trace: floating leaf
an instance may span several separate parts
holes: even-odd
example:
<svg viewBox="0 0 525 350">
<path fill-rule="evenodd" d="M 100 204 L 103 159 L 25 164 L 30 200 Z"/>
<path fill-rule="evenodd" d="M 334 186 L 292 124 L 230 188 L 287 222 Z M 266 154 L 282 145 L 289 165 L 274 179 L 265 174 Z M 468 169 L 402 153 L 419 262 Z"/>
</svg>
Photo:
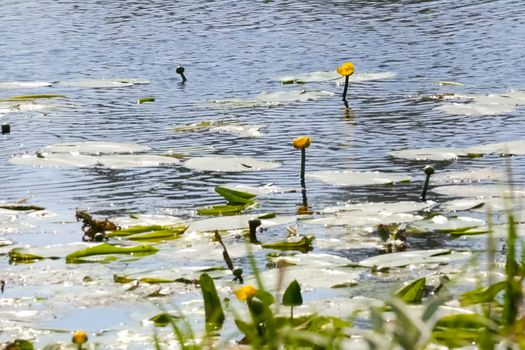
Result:
<svg viewBox="0 0 525 350">
<path fill-rule="evenodd" d="M 236 191 L 247 192 L 256 195 L 265 195 L 274 193 L 297 192 L 301 190 L 293 187 L 281 187 L 270 183 L 266 185 L 262 186 L 252 186 L 240 184 L 229 184 L 221 185 L 221 187 Z"/>
<path fill-rule="evenodd" d="M 301 288 L 297 280 L 293 280 L 288 286 L 283 294 L 282 303 L 285 306 L 298 306 L 302 305 L 303 301 L 302 295 L 301 292 Z"/>
<path fill-rule="evenodd" d="M 427 220 L 424 220 L 410 226 L 409 232 L 433 232 L 446 233 L 454 235 L 461 235 L 463 232 L 473 228 L 481 227 L 485 227 L 485 221 L 480 219 L 464 216 L 448 218 L 442 215 L 437 215 Z"/>
<path fill-rule="evenodd" d="M 258 125 L 225 125 L 211 128 L 210 129 L 211 132 L 225 133 L 244 138 L 258 138 L 264 136 L 259 130 L 264 126 Z"/>
<path fill-rule="evenodd" d="M 65 81 L 61 81 L 57 83 L 57 86 L 71 87 L 84 88 L 114 88 L 127 87 L 140 84 L 147 84 L 151 83 L 147 80 L 130 78 L 124 78 L 122 79 L 85 79 Z"/>
<path fill-rule="evenodd" d="M 36 94 L 34 95 L 28 95 L 16 96 L 5 98 L 1 98 L 0 101 L 23 101 L 39 99 L 61 98 L 66 98 L 66 96 L 65 95 L 57 94 Z"/>
<path fill-rule="evenodd" d="M 372 214 L 378 214 L 382 212 L 395 213 L 403 213 L 416 212 L 430 209 L 436 204 L 429 201 L 426 202 L 402 201 L 396 202 L 380 202 L 358 203 L 348 203 L 344 205 L 326 208 L 320 212 L 325 213 L 334 213 L 343 211 L 346 212 L 356 212 L 359 216 L 361 213 Z"/>
<path fill-rule="evenodd" d="M 13 81 L 11 82 L 0 82 L 0 89 L 8 89 L 35 88 L 48 87 L 52 85 L 52 83 L 50 82 L 42 82 L 36 81 L 32 82 L 28 81 Z"/>
<path fill-rule="evenodd" d="M 45 210 L 45 208 L 37 206 L 29 205 L 23 205 L 13 204 L 11 205 L 0 205 L 0 209 L 3 209 L 17 211 L 36 211 Z"/>
<path fill-rule="evenodd" d="M 294 75 L 289 75 L 281 77 L 275 79 L 285 85 L 290 84 L 299 84 L 316 82 L 331 81 L 340 81 L 344 79 L 334 70 L 332 71 L 318 71 L 307 73 L 302 73 Z M 396 74 L 392 72 L 366 72 L 362 73 L 357 73 L 349 77 L 349 82 L 356 82 L 380 80 L 392 78 L 396 76 Z"/>
<path fill-rule="evenodd" d="M 410 149 L 395 151 L 390 152 L 389 155 L 393 157 L 416 161 L 453 161 L 457 159 L 459 150 L 451 148 L 423 148 L 421 149 Z"/>
<path fill-rule="evenodd" d="M 409 265 L 425 264 L 432 263 L 447 263 L 455 261 L 467 259 L 471 254 L 470 252 L 455 252 L 445 249 L 432 249 L 430 250 L 421 250 L 393 253 L 380 255 L 368 258 L 363 260 L 358 263 L 359 266 L 368 267 L 376 267 L 379 269 L 385 268 L 402 267 Z"/>
<path fill-rule="evenodd" d="M 391 224 L 407 223 L 422 220 L 423 216 L 406 213 L 394 213 L 385 211 L 374 213 L 358 212 L 348 211 L 350 212 L 346 212 L 337 213 L 336 216 L 308 219 L 301 221 L 307 224 L 312 224 L 332 226 L 349 226 L 353 227 L 370 226 L 376 226 L 380 224 L 386 225 Z"/>
<path fill-rule="evenodd" d="M 120 143 L 100 141 L 85 141 L 87 142 L 67 143 L 63 143 L 51 145 L 44 148 L 44 151 L 55 153 L 78 153 L 94 155 L 117 153 L 132 153 L 149 151 L 150 147 L 142 145 L 136 144 Z"/>
<path fill-rule="evenodd" d="M 121 247 L 115 246 L 108 244 L 104 243 L 99 245 L 94 246 L 74 252 L 66 256 L 66 262 L 70 263 L 73 262 L 78 262 L 87 257 L 99 255 L 120 254 L 128 254 L 136 256 L 148 255 L 156 253 L 159 249 L 149 245 L 143 245 L 131 247 Z"/>
<path fill-rule="evenodd" d="M 174 130 L 177 132 L 196 132 L 205 130 L 209 130 L 210 128 L 220 126 L 225 124 L 229 122 L 225 120 L 206 120 L 208 121 L 204 121 L 198 122 L 176 127 Z"/>
<path fill-rule="evenodd" d="M 141 155 L 108 155 L 97 157 L 97 165 L 108 168 L 115 169 L 125 169 L 129 168 L 150 167 L 166 166 L 171 165 L 179 164 L 180 162 L 178 159 L 166 156 L 158 155 L 153 155 L 143 154 Z"/>
<path fill-rule="evenodd" d="M 434 184 L 448 184 L 467 183 L 485 181 L 500 181 L 506 179 L 506 173 L 503 171 L 490 168 L 483 168 L 479 169 L 465 170 L 456 171 L 452 171 L 438 172 L 431 176 L 431 182 Z"/>
<path fill-rule="evenodd" d="M 46 258 L 42 256 L 29 253 L 25 253 L 22 248 L 15 248 L 10 251 L 9 251 L 8 255 L 11 262 L 23 263 L 32 262 L 45 259 Z"/>
<path fill-rule="evenodd" d="M 525 92 L 521 91 L 514 91 L 500 95 L 491 94 L 487 95 L 467 95 L 470 97 L 471 101 L 467 103 L 455 103 L 442 105 L 435 108 L 437 110 L 450 114 L 472 116 L 497 115 L 513 112 L 519 104 L 525 104 Z"/>
<path fill-rule="evenodd" d="M 410 304 L 417 303 L 421 303 L 424 292 L 426 280 L 424 277 L 415 280 L 400 289 L 393 294 L 402 299 L 406 303 Z"/>
<path fill-rule="evenodd" d="M 205 313 L 206 329 L 209 331 L 214 330 L 221 329 L 225 318 L 220 299 L 218 295 L 216 290 L 215 285 L 212 279 L 208 274 L 205 273 L 200 276 L 199 280 L 202 293 L 204 301 Z"/>
<path fill-rule="evenodd" d="M 141 104 L 150 102 L 154 102 L 155 100 L 155 98 L 153 97 L 143 97 L 145 98 L 140 98 L 137 100 L 137 104 Z"/>
<path fill-rule="evenodd" d="M 224 205 L 218 205 L 202 208 L 197 209 L 197 214 L 205 216 L 225 216 L 236 215 L 243 211 L 247 207 L 244 205 L 235 205 L 228 204 Z"/>
<path fill-rule="evenodd" d="M 153 226 L 137 226 L 125 229 L 117 230 L 106 234 L 107 237 L 123 236 L 130 240 L 140 241 L 143 240 L 156 241 L 161 240 L 174 239 L 178 237 L 185 232 L 188 226 L 184 225 L 178 226 L 161 226 L 155 225 Z"/>
<path fill-rule="evenodd" d="M 511 141 L 481 145 L 469 147 L 462 151 L 468 155 L 471 154 L 480 155 L 489 154 L 512 155 L 525 155 L 525 140 L 518 140 L 514 141 Z"/>
<path fill-rule="evenodd" d="M 289 90 L 285 91 L 281 91 L 268 93 L 269 92 L 264 92 L 251 99 L 231 99 L 217 100 L 211 101 L 216 105 L 230 107 L 264 107 L 275 106 L 297 102 L 301 102 L 317 100 L 317 99 L 330 97 L 334 95 L 332 92 L 326 91 Z"/>
<path fill-rule="evenodd" d="M 432 83 L 442 86 L 452 85 L 453 86 L 463 86 L 464 84 L 458 82 L 448 81 L 436 81 Z"/>
<path fill-rule="evenodd" d="M 188 232 L 197 231 L 201 232 L 234 230 L 239 229 L 249 229 L 249 221 L 258 218 L 258 215 L 237 215 L 235 216 L 229 216 L 209 218 L 195 221 L 189 223 Z M 278 216 L 270 219 L 261 219 L 262 225 L 264 227 L 289 224 L 296 221 L 296 216 Z"/>
<path fill-rule="evenodd" d="M 315 238 L 312 234 L 309 236 L 304 236 L 298 241 L 286 241 L 271 243 L 263 244 L 262 247 L 267 249 L 288 250 L 298 250 L 302 252 L 307 252 L 313 249 L 312 243 Z"/>
<path fill-rule="evenodd" d="M 183 163 L 183 166 L 189 169 L 197 171 L 209 171 L 230 172 L 234 172 L 257 171 L 274 169 L 280 166 L 280 163 L 259 160 L 248 157 L 220 157 L 199 157 L 190 159 Z"/>
<path fill-rule="evenodd" d="M 251 193 L 235 190 L 220 186 L 215 186 L 215 192 L 216 192 L 227 200 L 232 205 L 238 204 L 249 205 L 253 203 L 252 199 L 256 197 L 256 195 Z"/>
<path fill-rule="evenodd" d="M 332 185 L 343 186 L 359 186 L 378 185 L 398 183 L 411 181 L 411 177 L 405 175 L 392 173 L 370 172 L 357 172 L 349 170 L 343 170 L 339 171 L 320 171 L 307 174 L 307 176 Z"/>
<path fill-rule="evenodd" d="M 507 187 L 502 185 L 497 185 L 489 184 L 487 185 L 461 185 L 441 186 L 430 189 L 432 192 L 443 195 L 457 197 L 476 197 L 480 198 L 497 197 L 509 198 L 510 197 L 525 197 L 525 189 L 521 187 L 509 191 Z"/>
</svg>

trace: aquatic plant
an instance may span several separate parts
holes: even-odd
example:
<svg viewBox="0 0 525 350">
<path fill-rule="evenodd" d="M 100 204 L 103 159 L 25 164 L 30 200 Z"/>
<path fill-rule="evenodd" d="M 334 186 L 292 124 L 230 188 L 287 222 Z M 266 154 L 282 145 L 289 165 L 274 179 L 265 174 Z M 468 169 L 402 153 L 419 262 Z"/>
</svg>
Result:
<svg viewBox="0 0 525 350">
<path fill-rule="evenodd" d="M 422 191 L 421 200 L 422 201 L 426 201 L 426 197 L 427 191 L 429 184 L 430 177 L 435 171 L 433 167 L 429 165 L 427 165 L 426 167 L 425 165 L 424 171 L 426 175 L 424 186 Z"/>
<path fill-rule="evenodd" d="M 336 70 L 340 75 L 345 77 L 345 82 L 344 89 L 342 95 L 342 99 L 347 107 L 347 98 L 346 100 L 347 92 L 348 88 L 349 78 L 354 72 L 354 66 L 352 62 L 346 62 L 341 65 Z"/>
<path fill-rule="evenodd" d="M 185 68 L 184 67 L 179 65 L 179 66 L 176 67 L 176 73 L 180 75 L 182 79 L 182 83 L 184 83 L 188 80 L 187 79 L 184 73 L 185 72 Z"/>
<path fill-rule="evenodd" d="M 292 141 L 293 147 L 301 150 L 301 163 L 300 178 L 303 197 L 303 207 L 307 207 L 306 189 L 305 178 L 305 174 L 306 152 L 306 148 L 310 147 L 311 142 L 311 138 L 307 136 L 303 136 L 298 138 L 297 138 Z"/>
</svg>

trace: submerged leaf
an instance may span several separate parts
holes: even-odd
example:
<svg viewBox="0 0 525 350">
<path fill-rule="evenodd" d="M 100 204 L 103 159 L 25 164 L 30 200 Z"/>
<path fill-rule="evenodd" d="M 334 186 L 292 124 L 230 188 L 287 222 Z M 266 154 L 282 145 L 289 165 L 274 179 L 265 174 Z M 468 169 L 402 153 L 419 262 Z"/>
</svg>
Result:
<svg viewBox="0 0 525 350">
<path fill-rule="evenodd" d="M 470 252 L 456 252 L 446 249 L 432 249 L 430 250 L 422 250 L 402 252 L 393 253 L 374 256 L 363 260 L 358 263 L 359 266 L 368 267 L 375 267 L 379 269 L 385 268 L 402 267 L 409 265 L 425 264 L 430 263 L 447 263 L 455 261 L 467 259 L 471 254 Z"/>
<path fill-rule="evenodd" d="M 451 148 L 445 148 L 441 147 L 439 148 L 433 148 L 411 149 L 401 150 L 397 151 L 393 151 L 389 153 L 391 157 L 399 158 L 416 161 L 453 161 L 458 159 L 458 150 Z"/>
</svg>

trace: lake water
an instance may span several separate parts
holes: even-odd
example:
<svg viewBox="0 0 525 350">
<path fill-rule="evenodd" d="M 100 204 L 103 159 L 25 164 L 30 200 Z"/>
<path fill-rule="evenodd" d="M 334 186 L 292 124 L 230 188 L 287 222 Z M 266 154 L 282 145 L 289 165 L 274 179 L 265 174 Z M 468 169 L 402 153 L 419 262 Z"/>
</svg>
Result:
<svg viewBox="0 0 525 350">
<path fill-rule="evenodd" d="M 74 222 L 75 209 L 82 209 L 101 217 L 125 216 L 133 213 L 173 215 L 187 219 L 193 217 L 195 208 L 222 202 L 212 189 L 219 184 L 232 183 L 260 186 L 270 183 L 286 187 L 298 187 L 300 154 L 291 145 L 291 140 L 302 135 L 312 136 L 312 144 L 307 151 L 307 171 L 346 169 L 400 172 L 414 177 L 412 183 L 386 187 L 335 187 L 307 178 L 308 202 L 315 211 L 344 202 L 418 200 L 424 177 L 422 169 L 426 163 L 395 160 L 387 154 L 395 150 L 429 147 L 460 147 L 523 139 L 524 106 L 496 115 L 471 116 L 447 114 L 435 108 L 443 103 L 422 100 L 423 96 L 452 92 L 460 94 L 501 94 L 525 88 L 525 8 L 521 0 L 447 1 L 206 1 L 30 1 L 3 0 L 0 18 L 0 82 L 21 81 L 66 81 L 82 79 L 136 78 L 150 80 L 150 84 L 108 89 L 77 88 L 54 84 L 50 87 L 0 90 L 0 98 L 18 95 L 44 93 L 66 94 L 66 107 L 40 112 L 0 113 L 0 122 L 11 124 L 11 134 L 0 135 L 0 201 L 12 203 L 27 197 L 29 202 L 60 214 L 66 224 L 17 225 L 1 222 L 0 238 L 36 247 L 81 241 L 81 225 Z M 141 269 L 140 261 L 83 267 L 81 272 L 57 262 L 10 266 L 6 255 L 0 261 L 0 279 L 6 279 L 5 304 L 25 303 L 26 316 L 3 315 L 31 328 L 31 317 L 37 318 L 37 330 L 21 330 L 8 321 L 9 331 L 0 331 L 0 341 L 17 336 L 39 337 L 41 344 L 70 337 L 41 330 L 49 328 L 76 329 L 71 309 L 92 304 L 61 296 L 51 284 L 61 285 L 66 289 L 87 288 L 80 279 L 88 275 L 103 279 L 130 268 Z M 179 166 L 125 169 L 75 168 L 40 168 L 7 163 L 12 156 L 35 152 L 52 143 L 100 141 L 146 144 L 157 154 L 180 152 L 189 156 L 222 155 L 248 156 L 282 163 L 280 168 L 269 171 L 234 173 L 198 172 Z M 341 87 L 330 81 L 297 85 L 281 85 L 275 77 L 318 71 L 331 71 L 349 59 L 355 64 L 356 74 L 391 73 L 391 78 L 349 84 L 349 110 L 340 102 Z M 211 104 L 212 100 L 250 98 L 262 92 L 287 91 L 300 89 L 333 91 L 333 97 L 269 107 L 233 108 Z M 241 125 L 261 125 L 262 138 L 245 138 L 209 131 L 190 133 L 174 132 L 177 126 L 222 118 Z M 264 197 L 257 211 L 294 215 L 302 199 L 298 192 Z M 506 158 L 490 157 L 435 164 L 437 170 L 457 170 L 489 166 L 504 167 Z M 360 249 L 353 247 L 346 249 L 317 248 L 313 251 L 331 253 L 356 261 L 378 253 L 367 245 Z M 445 236 L 415 239 L 413 246 L 420 248 L 455 246 Z M 118 332 L 130 327 L 117 315 L 113 331 L 96 339 L 110 344 Z M 515 181 L 524 183 L 525 159 L 514 157 Z M 59 303 L 27 304 L 26 300 L 39 292 L 47 300 L 58 297 Z M 330 230 L 307 228 L 321 240 L 332 239 Z M 154 270 L 169 260 L 149 260 L 142 267 Z M 189 82 L 182 84 L 174 69 L 182 64 Z M 270 229 L 265 239 L 277 239 L 286 229 Z M 110 310 L 128 307 L 129 300 L 110 302 Z M 151 329 L 135 341 L 151 345 Z M 42 315 L 51 315 L 68 321 L 45 323 Z M 49 285 L 41 281 L 47 270 L 55 271 Z M 138 98 L 153 96 L 155 103 L 136 104 Z M 182 297 L 168 300 L 175 304 L 190 298 L 182 292 Z M 438 85 L 437 81 L 459 82 L 464 85 Z M 138 324 L 145 315 L 140 315 L 128 323 Z M 220 257 L 207 263 L 221 265 Z M 38 282 L 32 282 L 32 274 L 40 276 Z M 192 267 L 190 254 L 184 264 Z M 60 279 L 56 272 L 62 270 L 65 277 Z M 150 316 L 152 303 L 145 303 Z M 120 285 L 111 292 L 121 293 Z"/>
</svg>

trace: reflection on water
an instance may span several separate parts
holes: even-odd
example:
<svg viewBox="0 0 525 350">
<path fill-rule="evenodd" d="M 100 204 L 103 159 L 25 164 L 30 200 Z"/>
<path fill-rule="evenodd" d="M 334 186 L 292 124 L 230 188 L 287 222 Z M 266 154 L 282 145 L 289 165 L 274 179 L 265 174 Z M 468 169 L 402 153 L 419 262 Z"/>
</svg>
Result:
<svg viewBox="0 0 525 350">
<path fill-rule="evenodd" d="M 270 183 L 295 188 L 300 165 L 290 140 L 303 135 L 312 136 L 306 171 L 345 169 L 402 172 L 414 177 L 414 183 L 396 186 L 352 189 L 331 186 L 311 180 L 308 184 L 308 204 L 314 211 L 344 201 L 371 201 L 418 200 L 424 178 L 423 165 L 389 158 L 389 151 L 417 147 L 465 146 L 523 138 L 523 107 L 498 117 L 447 115 L 435 109 L 437 102 L 421 101 L 421 96 L 445 92 L 468 93 L 498 93 L 525 88 L 525 53 L 522 43 L 525 24 L 525 8 L 520 0 L 453 1 L 449 0 L 406 1 L 263 1 L 117 1 L 7 1 L 2 7 L 0 52 L 1 81 L 55 81 L 102 78 L 138 78 L 151 80 L 151 84 L 111 89 L 86 89 L 60 86 L 0 91 L 0 97 L 36 93 L 61 93 L 76 107 L 46 111 L 0 114 L 0 122 L 11 124 L 11 134 L 0 135 L 0 200 L 12 202 L 29 197 L 30 203 L 73 215 L 78 207 L 106 217 L 134 213 L 176 213 L 187 218 L 195 208 L 218 203 L 212 187 L 229 182 L 257 186 Z M 95 169 L 41 169 L 13 165 L 6 162 L 13 154 L 32 153 L 51 143 L 96 140 L 148 144 L 157 155 L 178 152 L 191 155 L 240 155 L 281 162 L 284 166 L 267 172 L 231 173 L 195 172 L 180 166 L 121 170 Z M 216 108 L 205 102 L 216 99 L 249 98 L 260 93 L 298 88 L 273 82 L 275 76 L 333 69 L 348 59 L 353 61 L 358 72 L 395 72 L 397 76 L 384 80 L 350 83 L 347 109 L 340 100 L 342 87 L 330 82 L 308 83 L 306 87 L 335 93 L 329 98 L 274 107 Z M 176 133 L 173 127 L 206 120 L 228 118 L 245 125 L 256 124 L 266 125 L 264 138 L 249 139 L 214 132 Z M 301 199 L 299 192 L 266 197 L 259 211 L 294 214 Z M 503 165 L 501 158 L 489 157 L 446 164 L 447 170 Z M 445 245 L 441 236 L 418 240 L 417 247 Z M 523 182 L 524 159 L 513 159 L 517 182 Z M 374 253 L 365 249 L 346 252 L 351 259 Z M 183 64 L 188 81 L 182 85 L 175 68 Z M 464 86 L 438 86 L 433 81 L 460 81 Z M 155 103 L 136 105 L 137 98 L 155 96 Z M 81 234 L 70 232 L 70 241 L 79 241 Z"/>
</svg>

